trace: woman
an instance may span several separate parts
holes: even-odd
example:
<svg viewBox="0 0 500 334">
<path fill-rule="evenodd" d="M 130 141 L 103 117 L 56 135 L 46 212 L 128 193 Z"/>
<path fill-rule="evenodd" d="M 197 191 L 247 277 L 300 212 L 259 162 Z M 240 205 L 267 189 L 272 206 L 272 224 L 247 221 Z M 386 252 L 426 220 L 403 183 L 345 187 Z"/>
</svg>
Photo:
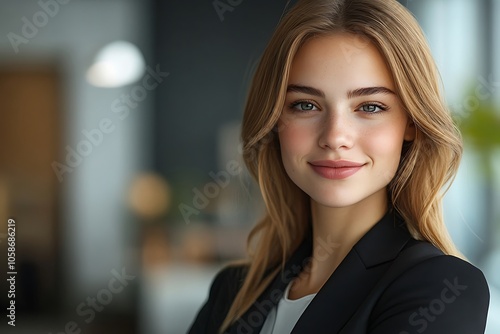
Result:
<svg viewBox="0 0 500 334">
<path fill-rule="evenodd" d="M 267 209 L 265 217 L 258 223 L 249 236 L 250 256 L 246 263 L 227 267 L 218 274 L 211 287 L 209 298 L 192 325 L 190 333 L 369 333 L 374 334 L 401 333 L 484 333 L 489 299 L 489 291 L 483 273 L 462 259 L 446 231 L 441 212 L 442 188 L 455 176 L 462 151 L 460 136 L 441 97 L 438 74 L 420 27 L 403 6 L 392 0 L 303 0 L 291 9 L 280 23 L 262 57 L 250 90 L 242 126 L 243 155 L 249 170 L 259 183 Z"/>
</svg>

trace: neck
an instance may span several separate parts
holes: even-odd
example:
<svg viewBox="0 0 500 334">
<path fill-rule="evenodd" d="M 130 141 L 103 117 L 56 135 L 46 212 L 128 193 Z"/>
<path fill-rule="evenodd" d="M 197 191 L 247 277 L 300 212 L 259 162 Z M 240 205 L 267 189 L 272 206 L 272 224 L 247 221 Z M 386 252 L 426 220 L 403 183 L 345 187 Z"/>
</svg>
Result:
<svg viewBox="0 0 500 334">
<path fill-rule="evenodd" d="M 325 206 L 311 200 L 311 208 L 313 235 L 313 246 L 317 246 L 321 238 L 330 240 L 337 245 L 339 249 L 346 249 L 350 250 L 358 240 L 372 228 L 384 215 L 387 211 L 387 199 L 385 190 L 376 193 L 360 202 L 348 207 L 335 208 Z"/>
<path fill-rule="evenodd" d="M 317 292 L 335 270 L 352 248 L 384 215 L 387 211 L 388 203 L 385 188 L 360 202 L 348 207 L 337 208 L 329 207 L 320 204 L 311 199 L 311 212 L 313 235 L 313 251 L 309 266 L 298 278 L 294 286 L 296 286 L 294 296 L 298 296 Z"/>
</svg>

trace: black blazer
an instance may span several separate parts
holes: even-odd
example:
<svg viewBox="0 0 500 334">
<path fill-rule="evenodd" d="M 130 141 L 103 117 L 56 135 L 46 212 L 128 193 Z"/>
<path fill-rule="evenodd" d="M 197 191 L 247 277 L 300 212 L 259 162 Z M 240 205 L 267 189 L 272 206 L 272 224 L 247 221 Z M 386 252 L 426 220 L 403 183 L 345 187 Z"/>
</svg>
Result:
<svg viewBox="0 0 500 334">
<path fill-rule="evenodd" d="M 292 333 L 393 334 L 411 334 L 415 333 L 436 334 L 475 334 L 484 333 L 489 302 L 489 292 L 487 283 L 481 271 L 467 262 L 455 257 L 445 255 L 427 242 L 413 240 L 400 216 L 388 212 L 374 227 L 359 240 L 316 295 L 297 322 Z M 238 334 L 259 333 L 269 312 L 279 301 L 288 283 L 301 271 L 306 259 L 311 256 L 312 240 L 309 235 L 288 260 L 283 271 L 279 273 L 248 311 L 229 328 L 226 333 Z M 212 284 L 208 300 L 199 312 L 188 333 L 217 333 L 244 279 L 246 266 L 228 266 L 218 273 Z"/>
</svg>

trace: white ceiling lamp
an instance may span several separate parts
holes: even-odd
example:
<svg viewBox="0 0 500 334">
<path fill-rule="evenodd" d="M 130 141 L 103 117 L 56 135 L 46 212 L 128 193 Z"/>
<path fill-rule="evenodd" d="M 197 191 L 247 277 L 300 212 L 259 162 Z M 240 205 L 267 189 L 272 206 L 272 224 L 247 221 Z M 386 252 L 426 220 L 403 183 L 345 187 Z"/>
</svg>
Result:
<svg viewBox="0 0 500 334">
<path fill-rule="evenodd" d="M 139 49 L 134 44 L 124 41 L 116 41 L 107 45 L 100 50 L 96 56 L 94 62 L 87 71 L 86 76 L 89 83 L 95 86 L 110 88 L 119 87 L 130 84 L 138 80 L 143 76 L 145 68 L 145 61 Z"/>
</svg>

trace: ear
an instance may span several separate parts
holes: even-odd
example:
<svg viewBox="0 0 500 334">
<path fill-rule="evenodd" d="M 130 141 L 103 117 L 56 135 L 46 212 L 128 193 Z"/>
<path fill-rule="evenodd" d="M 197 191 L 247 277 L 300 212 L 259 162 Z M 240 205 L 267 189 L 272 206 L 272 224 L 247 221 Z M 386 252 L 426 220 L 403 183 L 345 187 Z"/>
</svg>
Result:
<svg viewBox="0 0 500 334">
<path fill-rule="evenodd" d="M 414 122 L 410 119 L 408 119 L 407 124 L 405 130 L 404 137 L 404 141 L 406 141 L 410 142 L 414 140 L 416 135 L 416 128 Z"/>
</svg>

